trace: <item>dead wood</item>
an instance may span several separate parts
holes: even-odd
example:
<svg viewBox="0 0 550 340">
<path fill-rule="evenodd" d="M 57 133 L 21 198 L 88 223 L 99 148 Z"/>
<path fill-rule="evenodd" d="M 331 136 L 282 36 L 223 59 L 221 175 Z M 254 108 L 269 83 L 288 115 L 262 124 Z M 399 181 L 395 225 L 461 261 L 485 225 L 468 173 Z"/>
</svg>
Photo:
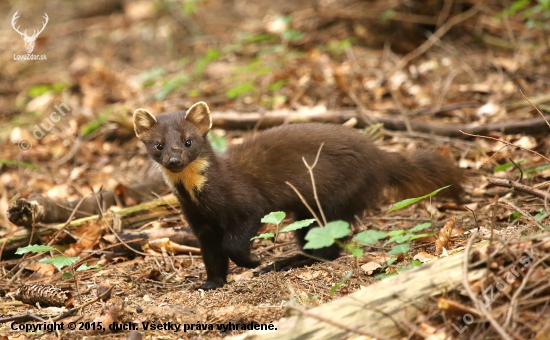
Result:
<svg viewBox="0 0 550 340">
<path fill-rule="evenodd" d="M 124 229 L 134 229 L 142 226 L 148 222 L 157 220 L 161 218 L 168 218 L 180 215 L 179 203 L 176 197 L 171 194 L 160 199 L 115 211 L 105 211 L 102 216 L 96 215 L 78 219 L 70 222 L 69 224 L 64 223 L 45 228 L 36 228 L 35 235 L 39 237 L 48 237 L 60 229 L 64 228 L 69 231 L 83 226 L 89 224 L 91 228 L 110 226 L 116 231 Z M 20 229 L 8 236 L 0 239 L 0 245 L 3 245 L 5 252 L 13 251 L 19 247 L 28 245 L 31 233 L 31 229 Z"/>
<path fill-rule="evenodd" d="M 190 228 L 186 227 L 178 227 L 176 228 L 165 228 L 149 230 L 142 230 L 138 231 L 132 230 L 124 230 L 116 235 L 107 235 L 103 237 L 107 242 L 114 244 L 122 242 L 130 247 L 139 249 L 146 244 L 153 242 L 160 239 L 168 239 L 176 244 L 189 246 L 187 248 L 183 248 L 186 253 L 191 252 L 195 254 L 198 252 L 196 248 L 200 246 L 197 239 L 193 234 Z M 132 251 L 127 247 L 123 245 L 120 245 L 113 248 L 113 251 L 119 254 L 123 253 L 129 255 Z M 179 248 L 175 250 L 180 250 Z"/>
<path fill-rule="evenodd" d="M 504 179 L 492 178 L 487 178 L 487 181 L 492 184 L 503 187 L 512 188 L 518 191 L 524 192 L 545 200 L 549 199 L 547 193 L 529 186 L 513 181 Z"/>
<path fill-rule="evenodd" d="M 74 215 L 76 219 L 97 215 L 117 203 L 123 206 L 129 206 L 151 200 L 156 197 L 152 193 L 157 192 L 159 194 L 167 190 L 161 175 L 155 175 L 149 180 L 141 184 L 129 187 L 119 186 L 115 191 L 103 191 L 96 195 L 85 198 Z M 22 198 L 17 200 L 11 204 L 7 212 L 8 219 L 15 225 L 30 228 L 33 223 L 57 223 L 64 222 L 68 220 L 79 201 L 66 201 L 68 202 L 55 201 L 39 195 L 33 195 L 27 199 Z"/>
<path fill-rule="evenodd" d="M 367 126 L 361 112 L 351 111 L 335 111 L 306 113 L 294 111 L 274 111 L 263 113 L 212 112 L 213 125 L 217 128 L 239 130 L 250 130 L 256 128 L 267 128 L 284 124 L 292 123 L 315 122 L 342 124 L 351 119 L 357 119 L 357 127 L 362 128 Z M 548 127 L 542 116 L 518 121 L 509 121 L 484 124 L 464 124 L 438 125 L 415 121 L 410 121 L 411 128 L 416 132 L 420 132 L 451 137 L 467 138 L 459 130 L 472 134 L 486 134 L 492 131 L 497 131 L 508 134 L 517 134 L 526 133 L 530 135 L 547 131 Z M 406 123 L 401 119 L 376 116 L 379 112 L 371 111 L 366 111 L 367 119 L 374 123 L 382 123 L 386 129 L 395 130 L 406 130 Z M 545 117 L 550 120 L 550 115 Z"/>
<path fill-rule="evenodd" d="M 420 315 L 427 314 L 434 318 L 435 295 L 459 300 L 464 273 L 464 248 L 458 253 L 377 283 L 345 297 L 311 309 L 305 314 L 301 313 L 279 320 L 275 325 L 276 331 L 250 332 L 234 338 L 261 340 L 275 339 L 328 338 L 347 338 L 365 332 L 391 338 L 405 337 L 411 332 L 410 327 Z M 527 268 L 531 272 L 542 272 L 550 258 L 550 233 L 546 233 L 516 241 L 511 244 L 485 244 L 475 249 L 470 255 L 470 266 L 466 281 L 484 287 L 500 284 L 502 273 L 509 274 L 517 267 L 522 271 Z M 527 285 L 528 275 L 518 273 L 514 278 L 515 282 L 506 277 L 509 286 L 513 290 L 507 295 L 501 294 L 500 299 L 493 301 L 492 310 L 506 308 L 510 302 L 508 295 L 520 295 L 522 287 L 528 286 L 535 291 L 522 292 L 528 294 L 541 293 L 535 289 L 537 283 L 543 284 L 548 280 L 544 276 L 531 278 L 531 286 Z M 449 332 L 453 331 L 450 322 L 458 322 L 456 317 L 448 320 Z M 485 301 L 481 293 L 477 293 L 475 304 L 479 301 Z M 501 263 L 502 267 L 490 268 L 494 261 Z M 496 313 L 491 316 L 499 315 L 500 322 L 507 316 Z M 482 326 L 486 320 L 477 320 L 476 325 Z M 531 313 L 533 306 L 521 310 Z M 327 317 L 331 319 L 331 323 L 323 322 Z M 486 282 L 487 277 L 492 277 L 494 281 Z M 541 309 L 546 298 L 532 301 L 542 301 Z M 472 304 L 472 301 L 458 302 Z M 474 324 L 468 330 L 473 332 Z M 544 294 L 549 295 L 550 291 L 546 290 Z M 459 327 L 463 326 L 462 320 Z"/>
</svg>

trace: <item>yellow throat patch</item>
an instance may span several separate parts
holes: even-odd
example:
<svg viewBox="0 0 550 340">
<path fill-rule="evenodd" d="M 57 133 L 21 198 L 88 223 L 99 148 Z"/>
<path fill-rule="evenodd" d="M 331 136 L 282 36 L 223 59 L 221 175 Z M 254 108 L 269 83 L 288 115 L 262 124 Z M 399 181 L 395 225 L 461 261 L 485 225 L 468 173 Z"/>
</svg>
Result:
<svg viewBox="0 0 550 340">
<path fill-rule="evenodd" d="M 176 191 L 176 185 L 179 183 L 183 184 L 185 189 L 195 203 L 199 203 L 195 195 L 195 191 L 200 191 L 206 182 L 207 177 L 201 173 L 210 165 L 207 159 L 200 157 L 192 162 L 179 173 L 174 173 L 161 166 L 165 180 L 172 190 L 172 191 Z"/>
</svg>

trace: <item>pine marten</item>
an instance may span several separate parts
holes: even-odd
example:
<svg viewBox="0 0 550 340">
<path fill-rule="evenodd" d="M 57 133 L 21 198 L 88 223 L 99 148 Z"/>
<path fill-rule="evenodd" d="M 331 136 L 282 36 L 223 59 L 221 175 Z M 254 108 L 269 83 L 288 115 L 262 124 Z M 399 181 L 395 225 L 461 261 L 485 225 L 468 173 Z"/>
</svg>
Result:
<svg viewBox="0 0 550 340">
<path fill-rule="evenodd" d="M 311 123 L 285 125 L 269 129 L 246 140 L 241 144 L 229 147 L 225 153 L 215 153 L 206 137 L 212 124 L 209 106 L 201 101 L 184 111 L 154 116 L 145 109 L 137 109 L 134 113 L 134 126 L 137 137 L 144 143 L 151 158 L 158 163 L 167 183 L 180 202 L 183 213 L 199 241 L 207 275 L 203 289 L 214 289 L 225 285 L 229 259 L 240 266 L 250 268 L 259 266 L 260 262 L 252 258 L 250 252 L 251 238 L 257 234 L 263 216 L 274 211 L 290 211 L 297 220 L 312 218 L 311 214 L 294 191 L 285 182 L 293 184 L 311 206 L 316 207 L 309 173 L 303 162 L 302 157 L 310 164 L 314 163 L 319 147 L 323 144 L 314 172 L 317 194 L 327 221 L 342 220 L 351 222 L 366 209 L 374 208 L 389 191 L 398 193 L 392 198 L 401 199 L 420 196 L 447 185 L 453 185 L 442 192 L 457 199 L 462 191 L 463 172 L 444 157 L 430 151 L 418 151 L 409 155 L 386 152 L 376 147 L 368 137 L 351 128 L 329 124 Z M 333 246 L 307 252 L 316 257 L 331 260 L 339 257 L 339 246 Z M 296 232 L 297 242 L 303 247 L 308 229 L 304 228 Z"/>
</svg>

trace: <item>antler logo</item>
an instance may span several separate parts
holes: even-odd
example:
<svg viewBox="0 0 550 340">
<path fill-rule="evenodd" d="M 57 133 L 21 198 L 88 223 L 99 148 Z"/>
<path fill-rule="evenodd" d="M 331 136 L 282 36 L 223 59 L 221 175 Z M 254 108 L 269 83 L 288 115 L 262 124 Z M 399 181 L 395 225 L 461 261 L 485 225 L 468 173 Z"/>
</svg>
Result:
<svg viewBox="0 0 550 340">
<path fill-rule="evenodd" d="M 19 26 L 16 27 L 16 22 L 19 17 L 18 15 L 18 11 L 16 11 L 13 16 L 11 21 L 13 29 L 18 33 L 20 34 L 23 39 L 24 40 L 26 49 L 28 54 L 32 53 L 35 45 L 35 42 L 38 36 L 44 29 L 48 22 L 49 18 L 47 14 L 45 13 L 44 17 L 45 21 L 42 27 L 39 31 L 33 30 L 33 34 L 30 36 L 26 34 L 27 29 L 23 32 L 19 31 Z"/>
</svg>

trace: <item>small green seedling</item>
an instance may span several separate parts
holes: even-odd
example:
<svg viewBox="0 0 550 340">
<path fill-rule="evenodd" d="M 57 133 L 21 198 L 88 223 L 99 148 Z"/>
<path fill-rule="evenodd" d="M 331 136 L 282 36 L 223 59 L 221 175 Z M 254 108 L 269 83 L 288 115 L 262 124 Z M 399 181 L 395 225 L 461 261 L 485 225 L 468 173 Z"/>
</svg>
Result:
<svg viewBox="0 0 550 340">
<path fill-rule="evenodd" d="M 44 258 L 39 261 L 39 263 L 50 264 L 57 268 L 60 272 L 63 268 L 74 265 L 80 258 L 79 256 L 75 257 L 69 257 L 62 255 L 54 256 L 48 258 Z M 38 253 L 52 251 L 62 254 L 59 250 L 53 247 L 45 245 L 30 245 L 25 247 L 21 247 L 17 249 L 16 254 L 21 255 L 28 253 Z M 77 271 L 83 271 L 91 269 L 99 269 L 102 268 L 98 265 L 89 266 L 85 263 L 78 267 Z M 70 278 L 75 276 L 71 273 L 67 272 L 62 273 L 62 278 Z"/>
</svg>

